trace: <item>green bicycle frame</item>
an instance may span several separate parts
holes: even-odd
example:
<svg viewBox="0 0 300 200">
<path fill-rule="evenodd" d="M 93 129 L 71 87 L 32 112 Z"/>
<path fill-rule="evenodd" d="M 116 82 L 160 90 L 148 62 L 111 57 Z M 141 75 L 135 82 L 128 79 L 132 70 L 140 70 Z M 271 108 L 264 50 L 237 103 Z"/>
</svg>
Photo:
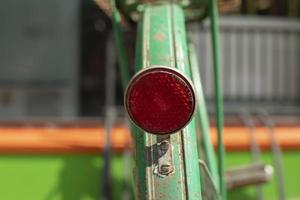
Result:
<svg viewBox="0 0 300 200">
<path fill-rule="evenodd" d="M 138 131 L 134 136 L 136 148 L 136 161 L 138 164 L 136 167 L 136 180 L 138 181 L 137 190 L 138 199 L 201 199 L 200 171 L 198 162 L 197 141 L 195 129 L 195 122 L 193 119 L 186 128 L 174 134 L 167 136 L 158 136 Z M 145 5 L 142 17 L 139 23 L 136 53 L 136 72 L 143 68 L 160 65 L 176 68 L 189 77 L 191 75 L 189 67 L 188 50 L 186 38 L 184 16 L 181 8 L 175 4 L 163 3 L 165 4 L 153 4 Z M 156 144 L 163 141 L 168 141 L 170 146 L 170 151 L 168 156 L 169 164 L 173 171 L 169 176 L 163 176 L 159 174 L 160 169 L 164 164 L 158 157 L 157 153 L 160 147 Z"/>
<path fill-rule="evenodd" d="M 176 133 L 165 136 L 158 136 L 144 132 L 133 124 L 131 124 L 131 129 L 135 150 L 135 157 L 136 165 L 134 168 L 134 177 L 136 198 L 141 200 L 145 199 L 165 199 L 198 200 L 203 198 L 204 194 L 202 194 L 204 187 L 200 184 L 205 184 L 199 161 L 200 159 L 207 163 L 208 169 L 214 183 L 219 183 L 217 189 L 222 194 L 222 198 L 225 199 L 223 175 L 223 161 L 222 128 L 222 104 L 217 104 L 218 117 L 217 121 L 219 134 L 219 144 L 218 148 L 219 164 L 218 162 L 219 170 L 217 173 L 217 164 L 215 160 L 212 145 L 209 139 L 209 126 L 201 85 L 195 54 L 192 48 L 188 45 L 186 32 L 184 10 L 180 5 L 170 2 L 164 2 L 160 3 L 154 3 L 144 4 L 140 10 L 140 17 L 138 23 L 138 28 L 136 46 L 136 54 L 135 73 L 144 68 L 158 65 L 175 68 L 191 79 L 194 83 L 197 95 L 199 100 L 196 115 L 186 127 Z M 126 57 L 124 53 L 123 38 L 121 33 L 120 24 L 121 18 L 112 0 L 113 22 L 124 88 L 127 84 L 129 79 Z M 218 33 L 212 35 L 214 47 L 215 78 L 218 78 L 220 65 L 217 60 L 219 56 L 218 37 Z M 201 128 L 202 148 L 198 148 L 197 141 L 197 129 L 196 127 L 199 123 Z M 213 0 L 211 0 L 211 18 L 216 18 L 216 6 Z M 216 80 L 216 90 L 218 99 L 220 102 L 220 82 Z M 212 20 L 212 28 L 214 32 L 218 31 L 214 20 Z M 205 152 L 199 153 L 202 149 Z M 199 155 L 204 155 L 202 159 Z"/>
</svg>

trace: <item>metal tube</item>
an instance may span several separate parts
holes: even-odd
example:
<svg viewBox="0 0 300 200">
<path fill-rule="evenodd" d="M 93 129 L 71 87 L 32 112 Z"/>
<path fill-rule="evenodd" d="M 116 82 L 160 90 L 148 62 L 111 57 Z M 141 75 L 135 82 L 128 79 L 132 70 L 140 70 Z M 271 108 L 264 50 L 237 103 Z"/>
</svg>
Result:
<svg viewBox="0 0 300 200">
<path fill-rule="evenodd" d="M 197 141 L 195 130 L 195 122 L 193 119 L 188 126 L 182 130 L 167 137 L 156 136 L 142 131 L 134 126 L 132 131 L 134 138 L 136 156 L 135 157 L 136 163 L 135 174 L 137 199 L 164 199 L 197 200 L 202 199 L 200 180 L 200 171 L 198 161 Z M 182 8 L 176 4 L 166 3 L 148 4 L 144 5 L 143 12 L 139 23 L 137 40 L 136 65 L 136 71 L 156 65 L 176 68 L 189 77 L 191 76 L 188 55 L 188 51 L 186 37 L 184 16 Z"/>
<path fill-rule="evenodd" d="M 112 15 L 112 21 L 116 46 L 119 64 L 119 67 L 121 75 L 122 84 L 124 91 L 126 87 L 130 77 L 128 67 L 128 60 L 126 54 L 123 35 L 121 25 L 121 17 L 119 11 L 117 10 L 115 0 L 111 0 L 110 3 L 111 3 Z"/>
<path fill-rule="evenodd" d="M 250 115 L 249 112 L 245 111 L 246 112 L 241 113 L 241 117 L 244 123 L 248 130 L 250 146 L 250 148 L 252 156 L 252 160 L 257 164 L 261 163 L 261 152 L 260 148 L 257 143 L 255 139 L 255 134 L 254 136 L 255 128 L 255 123 L 253 119 Z M 256 186 L 256 199 L 259 200 L 263 200 L 264 198 L 262 184 L 261 186 L 260 184 Z"/>
<path fill-rule="evenodd" d="M 271 150 L 274 161 L 274 165 L 275 175 L 277 178 L 277 183 L 278 195 L 280 200 L 285 200 L 286 198 L 285 180 L 284 175 L 283 165 L 281 148 L 280 147 L 276 140 L 275 136 L 274 129 L 275 124 L 268 114 L 269 113 L 265 110 L 264 110 L 260 112 L 259 117 L 263 124 L 268 128 L 269 138 L 271 142 Z"/>
<path fill-rule="evenodd" d="M 222 199 L 226 200 L 226 190 L 224 178 L 224 162 L 225 152 L 223 142 L 223 126 L 224 122 L 223 101 L 222 83 L 221 76 L 222 72 L 220 58 L 220 41 L 219 30 L 217 0 L 210 0 L 210 8 L 211 30 L 212 41 L 213 51 L 214 70 L 215 92 L 215 96 L 216 118 L 218 137 L 218 149 L 217 147 L 218 155 L 218 168 L 220 179 L 220 190 Z"/>
<path fill-rule="evenodd" d="M 218 186 L 219 180 L 214 151 L 212 143 L 210 139 L 209 122 L 204 96 L 202 88 L 202 84 L 200 79 L 200 75 L 198 63 L 197 58 L 195 54 L 195 50 L 193 45 L 191 44 L 189 45 L 190 55 L 190 62 L 193 80 L 194 85 L 195 87 L 197 98 L 198 108 L 196 114 L 197 123 L 199 122 L 201 130 L 201 138 L 203 143 L 205 159 L 207 165 L 209 170 L 212 175 L 214 181 Z"/>
</svg>

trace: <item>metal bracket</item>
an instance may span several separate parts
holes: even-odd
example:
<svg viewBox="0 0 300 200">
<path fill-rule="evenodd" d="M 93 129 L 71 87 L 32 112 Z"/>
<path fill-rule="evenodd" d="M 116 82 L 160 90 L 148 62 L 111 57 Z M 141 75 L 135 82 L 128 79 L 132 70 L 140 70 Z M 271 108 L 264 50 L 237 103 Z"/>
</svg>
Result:
<svg viewBox="0 0 300 200">
<path fill-rule="evenodd" d="M 203 182 L 204 182 L 204 190 L 202 191 L 203 193 L 204 199 L 215 200 L 221 200 L 221 197 L 218 191 L 215 183 L 207 166 L 205 162 L 204 161 L 199 159 L 199 162 L 201 173 L 203 177 L 201 177 Z"/>
<path fill-rule="evenodd" d="M 173 147 L 171 143 L 170 142 L 170 135 L 165 135 L 167 136 L 157 136 L 157 146 L 158 161 L 157 165 L 154 169 L 154 173 L 161 177 L 169 176 L 175 172 L 175 170 L 173 162 Z"/>
</svg>

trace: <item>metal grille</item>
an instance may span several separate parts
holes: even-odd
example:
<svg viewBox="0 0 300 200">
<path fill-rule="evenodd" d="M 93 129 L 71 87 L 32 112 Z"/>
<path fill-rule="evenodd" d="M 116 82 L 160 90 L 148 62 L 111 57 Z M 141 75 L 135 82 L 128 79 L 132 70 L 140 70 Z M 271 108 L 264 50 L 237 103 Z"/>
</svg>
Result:
<svg viewBox="0 0 300 200">
<path fill-rule="evenodd" d="M 244 102 L 250 101 L 279 102 L 287 102 L 299 104 L 300 96 L 300 81 L 299 77 L 300 73 L 300 22 L 296 20 L 273 18 L 243 17 L 222 17 L 220 21 L 223 73 L 223 84 L 225 100 Z M 213 73 L 211 50 L 211 44 L 209 23 L 207 21 L 202 24 L 192 24 L 190 28 L 192 36 L 199 53 L 199 62 L 201 70 L 201 76 L 205 94 L 208 99 L 213 99 Z"/>
</svg>

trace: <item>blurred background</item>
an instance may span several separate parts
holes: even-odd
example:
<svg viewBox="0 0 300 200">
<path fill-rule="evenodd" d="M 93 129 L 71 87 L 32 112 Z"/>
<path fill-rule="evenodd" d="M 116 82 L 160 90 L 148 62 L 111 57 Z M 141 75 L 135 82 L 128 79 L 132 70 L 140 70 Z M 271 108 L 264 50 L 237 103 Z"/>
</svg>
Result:
<svg viewBox="0 0 300 200">
<path fill-rule="evenodd" d="M 130 146 L 130 135 L 127 128 L 123 105 L 123 95 L 116 57 L 110 18 L 91 0 L 11 0 L 7 1 L 1 0 L 0 13 L 0 175 L 0 199 L 16 200 L 55 199 L 71 200 L 82 199 L 133 199 L 132 172 Z M 300 27 L 300 0 L 242 0 L 235 8 L 222 14 L 220 20 L 225 108 L 225 145 L 227 149 L 226 165 L 230 167 L 255 162 L 259 160 L 273 165 L 275 170 L 273 179 L 261 188 L 265 199 L 300 199 L 300 192 L 297 186 L 298 165 L 300 166 Z M 203 87 L 210 115 L 214 116 L 214 98 L 209 21 L 188 23 L 189 32 L 196 44 Z M 255 186 L 229 192 L 230 199 L 259 199 L 260 194 Z M 127 53 L 133 67 L 136 26 L 132 25 L 125 30 Z M 254 141 L 248 136 L 250 132 L 256 134 Z M 245 139 L 245 142 L 229 139 L 235 137 Z M 212 117 L 211 122 L 212 132 L 214 132 L 214 121 Z M 276 142 L 271 139 L 275 134 Z"/>
</svg>

